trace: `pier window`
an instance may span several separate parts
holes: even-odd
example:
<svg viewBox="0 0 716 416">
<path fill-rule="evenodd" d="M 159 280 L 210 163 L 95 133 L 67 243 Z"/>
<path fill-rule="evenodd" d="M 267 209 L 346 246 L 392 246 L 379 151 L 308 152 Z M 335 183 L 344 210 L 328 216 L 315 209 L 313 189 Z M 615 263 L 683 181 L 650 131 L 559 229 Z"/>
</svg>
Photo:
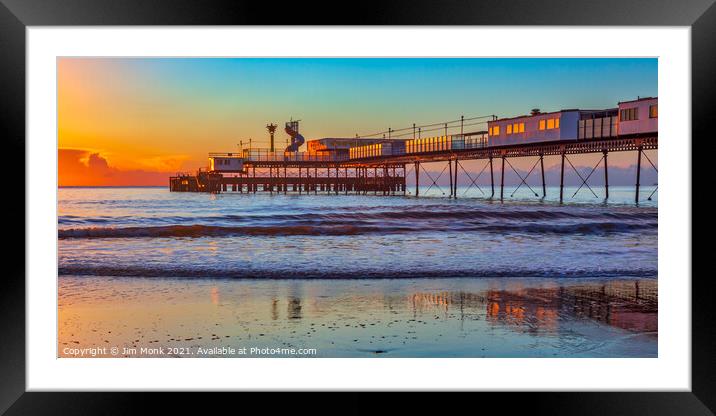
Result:
<svg viewBox="0 0 716 416">
<path fill-rule="evenodd" d="M 658 118 L 658 104 L 654 104 L 649 106 L 649 117 L 652 118 Z"/>
<path fill-rule="evenodd" d="M 519 133 L 524 133 L 525 129 L 525 123 L 519 123 Z"/>
<path fill-rule="evenodd" d="M 499 136 L 500 134 L 500 126 L 498 125 L 494 126 L 493 129 L 494 135 Z"/>
<path fill-rule="evenodd" d="M 556 118 L 555 121 L 555 128 L 559 129 L 560 127 L 560 118 Z"/>
<path fill-rule="evenodd" d="M 548 119 L 547 122 L 547 129 L 554 129 L 555 127 L 555 119 Z"/>
<path fill-rule="evenodd" d="M 545 130 L 546 126 L 546 120 L 544 119 L 540 120 L 539 121 L 539 130 Z"/>
<path fill-rule="evenodd" d="M 620 121 L 630 121 L 637 120 L 639 119 L 638 114 L 638 109 L 639 108 L 635 107 L 634 108 L 624 109 L 621 110 L 620 115 Z"/>
<path fill-rule="evenodd" d="M 513 128 L 512 124 L 508 124 L 506 128 L 506 134 L 512 134 L 513 130 Z"/>
</svg>

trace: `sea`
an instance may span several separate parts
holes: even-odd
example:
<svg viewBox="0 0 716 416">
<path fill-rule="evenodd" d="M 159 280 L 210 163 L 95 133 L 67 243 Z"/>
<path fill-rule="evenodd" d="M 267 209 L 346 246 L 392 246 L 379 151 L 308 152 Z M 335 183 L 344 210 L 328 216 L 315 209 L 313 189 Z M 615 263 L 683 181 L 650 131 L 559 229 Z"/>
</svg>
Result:
<svg viewBox="0 0 716 416">
<path fill-rule="evenodd" d="M 94 356 L 157 357 L 523 357 L 658 357 L 658 269 L 657 265 L 658 193 L 653 187 L 643 187 L 636 205 L 633 187 L 611 187 L 608 201 L 584 188 L 566 187 L 564 204 L 558 203 L 559 189 L 550 186 L 544 199 L 527 190 L 507 186 L 500 201 L 499 192 L 491 199 L 489 189 L 458 188 L 457 199 L 448 198 L 441 189 L 425 187 L 419 195 L 286 194 L 228 192 L 217 194 L 169 192 L 166 187 L 75 187 L 58 189 L 58 357 L 77 357 L 84 348 L 96 348 Z"/>
</svg>

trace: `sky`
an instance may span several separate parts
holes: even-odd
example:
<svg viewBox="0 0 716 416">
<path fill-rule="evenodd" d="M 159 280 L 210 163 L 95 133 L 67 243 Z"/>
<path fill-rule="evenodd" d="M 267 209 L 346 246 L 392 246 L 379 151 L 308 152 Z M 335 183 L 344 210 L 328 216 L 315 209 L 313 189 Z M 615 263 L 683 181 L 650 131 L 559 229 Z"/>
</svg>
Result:
<svg viewBox="0 0 716 416">
<path fill-rule="evenodd" d="M 207 165 L 208 152 L 232 152 L 251 138 L 253 147 L 268 147 L 267 123 L 280 125 L 292 118 L 301 120 L 301 133 L 308 139 L 327 137 L 346 137 L 411 126 L 486 115 L 505 117 L 527 114 L 533 108 L 549 111 L 571 108 L 591 109 L 612 108 L 619 102 L 646 96 L 657 96 L 658 60 L 653 58 L 357 58 L 59 58 L 58 63 L 58 155 L 60 186 L 145 185 L 166 185 L 168 176 L 180 171 L 190 172 Z M 609 166 L 627 169 L 634 163 L 634 154 L 612 154 Z M 593 156 L 575 158 L 579 166 L 593 166 Z M 275 135 L 278 148 L 288 137 L 280 128 Z M 515 167 L 528 170 L 532 162 L 516 161 Z"/>
</svg>

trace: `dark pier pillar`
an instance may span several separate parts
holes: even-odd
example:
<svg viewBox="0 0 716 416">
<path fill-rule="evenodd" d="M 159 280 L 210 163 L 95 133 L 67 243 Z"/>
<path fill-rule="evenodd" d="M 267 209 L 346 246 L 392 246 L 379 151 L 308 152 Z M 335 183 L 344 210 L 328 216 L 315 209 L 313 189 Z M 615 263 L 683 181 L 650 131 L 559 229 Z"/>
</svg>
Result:
<svg viewBox="0 0 716 416">
<path fill-rule="evenodd" d="M 491 155 L 489 158 L 490 173 L 491 185 L 491 194 L 490 198 L 493 198 L 495 193 L 494 179 L 493 168 L 493 159 Z"/>
<path fill-rule="evenodd" d="M 416 177 L 415 192 L 415 196 L 419 196 L 419 180 L 420 176 L 419 174 L 420 162 L 415 162 L 415 173 Z"/>
<path fill-rule="evenodd" d="M 604 157 L 604 169 L 605 189 L 605 199 L 609 199 L 609 190 L 608 169 L 608 161 L 607 159 L 608 155 L 608 151 L 604 149 L 603 153 Z"/>
<path fill-rule="evenodd" d="M 397 184 L 396 168 L 397 167 L 393 166 L 392 171 L 392 177 L 393 175 L 391 187 L 392 195 L 395 195 Z"/>
<path fill-rule="evenodd" d="M 297 182 L 299 195 L 301 195 L 302 191 L 302 180 L 301 182 L 302 172 L 300 166 L 298 169 L 298 177 Z"/>
<path fill-rule="evenodd" d="M 542 178 L 543 198 L 547 197 L 546 196 L 546 187 L 545 174 L 543 158 L 543 154 L 540 154 L 541 177 Z"/>
<path fill-rule="evenodd" d="M 377 195 L 378 182 L 377 167 L 374 167 L 373 185 L 374 195 Z"/>
<path fill-rule="evenodd" d="M 370 186 L 369 173 L 369 169 L 368 167 L 364 167 L 364 189 L 363 194 L 366 195 L 368 194 Z"/>
<path fill-rule="evenodd" d="M 339 175 L 339 169 L 340 168 L 336 167 L 336 181 L 335 194 L 338 195 L 339 193 L 339 189 L 341 185 Z"/>
<path fill-rule="evenodd" d="M 256 193 L 257 189 L 256 178 L 256 169 L 255 164 L 252 168 L 253 172 L 253 183 L 252 185 L 253 189 L 253 193 Z"/>
<path fill-rule="evenodd" d="M 641 161 L 642 157 L 643 147 L 640 145 L 638 148 L 637 169 L 636 176 L 635 203 L 639 204 L 638 203 L 639 201 L 640 183 Z"/>
<path fill-rule="evenodd" d="M 565 158 L 566 157 L 565 152 L 561 152 L 561 162 L 560 183 L 560 195 L 559 200 L 561 204 L 563 201 L 564 179 L 564 176 Z"/>
<path fill-rule="evenodd" d="M 453 177 L 452 160 L 448 160 L 449 170 L 450 188 L 450 192 L 449 197 L 452 197 L 453 195 Z"/>
<path fill-rule="evenodd" d="M 504 186 L 504 176 L 505 160 L 506 158 L 503 154 L 502 158 L 501 169 L 501 175 L 500 194 L 500 198 L 501 202 L 503 200 Z"/>
<path fill-rule="evenodd" d="M 360 167 L 359 170 L 360 179 L 359 186 L 359 190 L 358 194 L 360 194 L 364 193 L 365 188 L 366 184 L 365 169 L 364 167 Z"/>
<path fill-rule="evenodd" d="M 359 185 L 359 190 L 358 194 L 364 194 L 367 184 L 367 177 L 366 179 L 367 173 L 366 168 L 360 166 L 359 171 L 360 177 L 361 177 Z"/>
<path fill-rule="evenodd" d="M 403 164 L 403 168 L 402 189 L 403 195 L 405 195 L 407 190 L 406 182 L 407 176 L 406 178 L 406 173 L 405 164 Z"/>
<path fill-rule="evenodd" d="M 458 160 L 456 157 L 455 162 L 455 164 L 454 181 L 453 180 L 454 186 L 453 196 L 456 200 L 457 197 L 458 179 Z"/>
<path fill-rule="evenodd" d="M 269 182 L 268 184 L 271 195 L 273 194 L 274 187 L 273 180 L 273 167 L 269 167 Z"/>
</svg>

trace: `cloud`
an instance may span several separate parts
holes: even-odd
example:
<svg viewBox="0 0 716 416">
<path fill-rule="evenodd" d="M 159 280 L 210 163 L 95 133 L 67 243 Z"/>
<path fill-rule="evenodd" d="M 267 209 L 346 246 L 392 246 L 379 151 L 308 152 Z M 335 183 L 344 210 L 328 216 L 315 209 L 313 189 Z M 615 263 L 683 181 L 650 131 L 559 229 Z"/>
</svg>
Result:
<svg viewBox="0 0 716 416">
<path fill-rule="evenodd" d="M 122 170 L 111 166 L 106 158 L 96 151 L 84 149 L 73 149 L 59 148 L 58 153 L 58 186 L 166 186 L 171 172 L 168 168 L 162 171 L 134 170 Z M 165 167 L 170 165 L 165 164 L 158 167 Z"/>
</svg>

